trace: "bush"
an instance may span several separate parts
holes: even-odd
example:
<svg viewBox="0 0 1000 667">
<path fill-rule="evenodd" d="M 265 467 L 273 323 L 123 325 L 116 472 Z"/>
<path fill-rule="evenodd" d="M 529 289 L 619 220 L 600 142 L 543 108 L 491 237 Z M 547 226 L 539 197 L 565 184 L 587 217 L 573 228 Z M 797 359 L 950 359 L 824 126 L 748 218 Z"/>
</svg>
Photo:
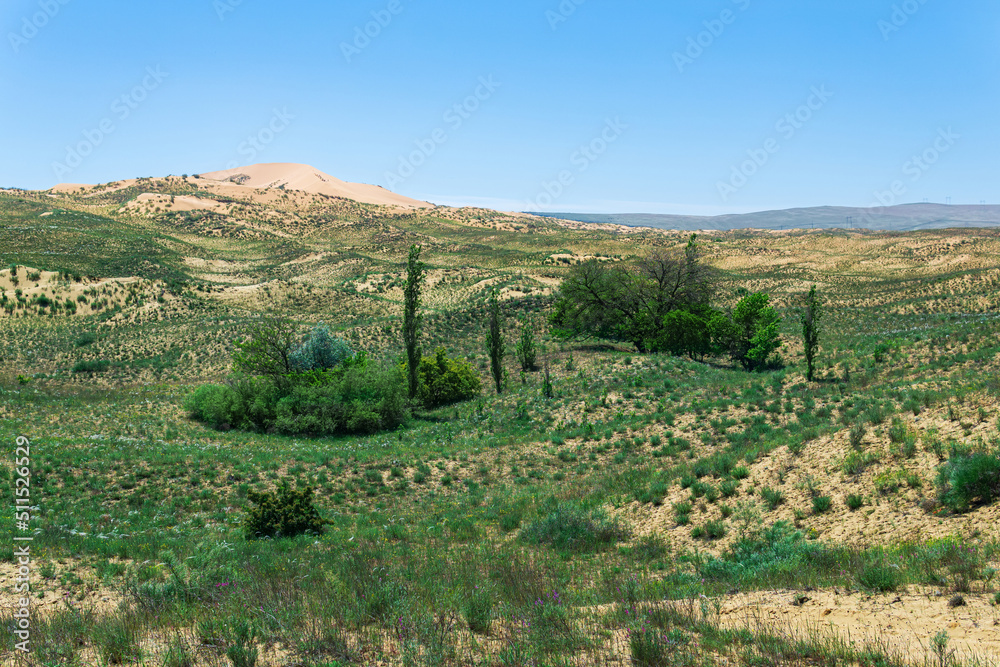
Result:
<svg viewBox="0 0 1000 667">
<path fill-rule="evenodd" d="M 599 510 L 588 512 L 576 506 L 563 504 L 558 506 L 546 516 L 533 522 L 521 530 L 520 539 L 530 544 L 548 544 L 560 551 L 582 552 L 595 551 L 628 538 L 629 530 Z"/>
<path fill-rule="evenodd" d="M 103 373 L 109 370 L 110 366 L 110 362 L 103 360 L 93 360 L 91 361 L 78 361 L 72 368 L 72 373 L 86 373 L 90 374 Z"/>
<path fill-rule="evenodd" d="M 1000 495 L 1000 457 L 996 454 L 979 453 L 963 456 L 953 456 L 949 461 L 939 468 L 937 482 L 939 497 L 943 505 L 957 512 L 963 512 L 979 506 L 992 504 Z"/>
<path fill-rule="evenodd" d="M 404 380 L 400 371 L 362 364 L 350 366 L 341 372 L 315 374 L 313 384 L 299 384 L 277 403 L 274 426 L 280 432 L 292 435 L 370 434 L 395 428 L 407 420 Z"/>
<path fill-rule="evenodd" d="M 432 408 L 452 404 L 470 399 L 479 395 L 482 390 L 481 381 L 469 363 L 448 357 L 444 348 L 438 348 L 433 357 L 425 357 L 421 360 L 418 371 L 418 396 L 425 407 Z"/>
<path fill-rule="evenodd" d="M 861 570 L 857 578 L 859 584 L 866 589 L 876 592 L 888 592 L 895 591 L 901 584 L 901 574 L 899 568 L 879 561 L 872 563 L 866 564 Z"/>
<path fill-rule="evenodd" d="M 832 498 L 829 496 L 821 496 L 813 498 L 813 510 L 814 514 L 821 514 L 829 511 L 832 505 Z"/>
<path fill-rule="evenodd" d="M 463 615 L 471 631 L 478 634 L 484 634 L 488 633 L 494 612 L 494 603 L 489 591 L 476 586 L 465 602 L 463 609 Z"/>
<path fill-rule="evenodd" d="M 276 491 L 262 493 L 248 492 L 248 499 L 256 505 L 249 510 L 243 522 L 244 533 L 247 539 L 255 539 L 263 537 L 290 537 L 308 532 L 321 533 L 328 522 L 320 517 L 319 512 L 312 503 L 313 489 L 308 487 L 298 490 L 292 490 L 286 481 Z"/>
<path fill-rule="evenodd" d="M 206 385 L 200 387 L 185 400 L 184 407 L 189 412 L 191 417 L 218 429 L 226 429 L 238 426 L 242 423 L 245 412 L 239 395 L 230 387 L 217 385 Z"/>
<path fill-rule="evenodd" d="M 329 370 L 337 367 L 353 355 L 353 351 L 345 340 L 330 334 L 328 327 L 320 322 L 307 336 L 301 345 L 289 354 L 289 361 L 292 368 L 299 371 Z"/>
<path fill-rule="evenodd" d="M 769 509 L 773 511 L 775 509 L 784 502 L 784 497 L 782 493 L 769 487 L 765 487 L 761 489 L 760 494 L 767 504 Z"/>
<path fill-rule="evenodd" d="M 850 511 L 855 511 L 863 506 L 864 502 L 863 496 L 859 494 L 849 494 L 846 498 L 845 502 Z"/>
</svg>

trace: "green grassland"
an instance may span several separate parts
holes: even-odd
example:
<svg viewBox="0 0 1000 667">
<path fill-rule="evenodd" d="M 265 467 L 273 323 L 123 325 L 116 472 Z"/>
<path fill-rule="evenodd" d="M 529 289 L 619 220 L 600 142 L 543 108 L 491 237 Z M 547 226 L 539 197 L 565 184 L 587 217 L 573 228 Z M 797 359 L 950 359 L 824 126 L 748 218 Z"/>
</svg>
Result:
<svg viewBox="0 0 1000 667">
<path fill-rule="evenodd" d="M 782 313 L 785 369 L 752 375 L 720 358 L 705 363 L 633 351 L 606 341 L 561 341 L 547 335 L 546 317 L 555 289 L 575 258 L 598 256 L 625 260 L 687 241 L 683 234 L 564 224 L 485 211 L 441 209 L 407 213 L 298 193 L 283 194 L 273 202 L 227 201 L 230 213 L 139 211 L 125 206 L 142 192 L 219 198 L 178 179 L 151 179 L 124 190 L 58 197 L 18 191 L 0 191 L 0 263 L 61 274 L 38 286 L 58 295 L 100 284 L 109 307 L 72 314 L 30 305 L 0 316 L 0 441 L 9 443 L 0 486 L 12 498 L 14 440 L 22 434 L 32 441 L 34 651 L 28 663 L 5 634 L 0 653 L 9 664 L 290 665 L 647 665 L 910 664 L 915 658 L 888 644 L 839 642 L 815 631 L 804 638 L 762 627 L 728 628 L 717 609 L 733 592 L 828 589 L 892 596 L 913 587 L 993 600 L 999 543 L 993 506 L 957 514 L 939 502 L 934 474 L 951 456 L 996 451 L 1000 410 L 999 233 L 979 230 L 884 234 L 850 232 L 712 233 L 700 238 L 708 261 L 723 270 L 722 304 L 733 306 L 741 288 L 771 293 Z M 307 326 L 322 321 L 377 359 L 399 361 L 405 252 L 420 243 L 431 274 L 425 297 L 424 351 L 440 346 L 473 363 L 487 388 L 479 399 L 432 411 L 421 410 L 400 430 L 371 436 L 316 439 L 210 429 L 188 418 L 182 402 L 197 386 L 226 377 L 234 342 L 261 313 L 281 314 Z M 510 349 L 521 316 L 536 324 L 555 395 L 543 397 L 541 373 L 519 374 L 509 358 L 510 389 L 500 397 L 489 389 L 485 341 L 487 296 L 501 289 Z M 282 481 L 313 489 L 326 531 L 290 539 L 247 541 L 240 527 L 252 492 L 272 490 Z M 806 383 L 794 308 L 814 281 L 829 304 L 817 382 Z M 864 515 L 899 525 L 895 532 L 866 533 Z M 13 516 L 0 515 L 0 535 L 14 533 Z M 5 565 L 14 559 L 9 539 L 0 549 Z M 907 537 L 906 526 L 921 526 L 921 537 Z"/>
</svg>

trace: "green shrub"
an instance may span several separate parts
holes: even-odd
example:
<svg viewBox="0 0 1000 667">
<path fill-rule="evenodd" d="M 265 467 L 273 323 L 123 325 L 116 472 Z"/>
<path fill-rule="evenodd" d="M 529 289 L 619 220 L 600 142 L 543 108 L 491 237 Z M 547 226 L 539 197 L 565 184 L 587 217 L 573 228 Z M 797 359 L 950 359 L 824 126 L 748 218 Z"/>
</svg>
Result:
<svg viewBox="0 0 1000 667">
<path fill-rule="evenodd" d="M 274 425 L 278 431 L 292 435 L 369 434 L 394 428 L 405 422 L 408 417 L 403 374 L 397 369 L 383 368 L 363 362 L 328 373 L 318 373 L 305 376 L 315 378 L 313 383 L 294 386 L 289 394 L 279 400 L 276 406 Z"/>
<path fill-rule="evenodd" d="M 289 354 L 289 363 L 293 369 L 299 371 L 330 370 L 337 367 L 349 358 L 353 356 L 353 352 L 347 342 L 340 338 L 332 335 L 325 324 L 319 323 L 307 336 L 301 345 Z"/>
<path fill-rule="evenodd" d="M 109 370 L 110 366 L 110 362 L 103 360 L 80 360 L 72 368 L 72 373 L 86 373 L 90 374 L 103 373 Z"/>
<path fill-rule="evenodd" d="M 418 396 L 425 407 L 432 408 L 452 404 L 470 399 L 480 395 L 482 388 L 481 380 L 469 363 L 448 357 L 444 348 L 438 348 L 433 357 L 422 357 L 418 371 L 419 380 L 418 389 Z"/>
<path fill-rule="evenodd" d="M 75 347 L 84 347 L 92 344 L 98 340 L 97 335 L 92 332 L 83 332 L 74 342 Z"/>
<path fill-rule="evenodd" d="M 489 591 L 483 588 L 476 586 L 466 599 L 463 608 L 463 615 L 471 631 L 478 634 L 484 634 L 488 633 L 494 612 L 494 604 L 492 596 Z"/>
<path fill-rule="evenodd" d="M 244 411 L 240 397 L 233 389 L 227 386 L 215 385 L 206 385 L 199 388 L 185 399 L 184 406 L 192 418 L 219 429 L 226 429 L 239 426 L 243 421 Z"/>
<path fill-rule="evenodd" d="M 321 533 L 328 522 L 320 517 L 318 510 L 312 503 L 313 490 L 309 487 L 294 491 L 286 482 L 275 491 L 262 493 L 248 492 L 247 497 L 255 506 L 248 511 L 243 523 L 244 532 L 247 539 L 255 539 L 263 537 L 289 537 L 309 532 Z"/>
<path fill-rule="evenodd" d="M 760 491 L 760 496 L 764 499 L 770 510 L 775 510 L 778 506 L 784 502 L 784 497 L 782 493 L 769 487 L 763 487 Z"/>
<path fill-rule="evenodd" d="M 1000 495 L 1000 458 L 997 454 L 977 453 L 976 454 L 953 456 L 938 470 L 937 484 L 942 504 L 957 512 L 967 511 L 975 507 L 992 504 Z"/>
<path fill-rule="evenodd" d="M 893 565 L 888 565 L 881 560 L 863 565 L 857 577 L 858 583 L 867 590 L 878 592 L 889 592 L 894 591 L 901 585 L 902 577 L 899 568 Z"/>
<path fill-rule="evenodd" d="M 832 505 L 832 498 L 829 496 L 820 496 L 818 497 L 814 497 L 812 501 L 814 514 L 821 514 L 829 511 Z"/>
<path fill-rule="evenodd" d="M 849 494 L 846 498 L 845 503 L 851 511 L 855 511 L 863 506 L 864 502 L 863 496 L 859 494 Z"/>
<path fill-rule="evenodd" d="M 574 505 L 560 504 L 548 514 L 523 528 L 520 534 L 520 540 L 530 544 L 548 544 L 560 551 L 579 552 L 595 551 L 628 538 L 630 532 L 623 525 L 608 517 L 600 510 L 586 511 Z"/>
</svg>

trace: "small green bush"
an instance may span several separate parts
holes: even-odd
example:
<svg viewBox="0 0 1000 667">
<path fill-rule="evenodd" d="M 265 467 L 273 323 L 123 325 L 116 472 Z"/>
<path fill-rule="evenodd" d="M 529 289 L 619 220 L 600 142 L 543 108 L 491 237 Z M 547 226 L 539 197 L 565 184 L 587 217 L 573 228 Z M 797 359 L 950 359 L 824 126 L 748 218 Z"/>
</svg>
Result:
<svg viewBox="0 0 1000 667">
<path fill-rule="evenodd" d="M 880 561 L 876 561 L 863 566 L 857 577 L 858 583 L 867 590 L 878 592 L 889 592 L 894 591 L 901 585 L 902 577 L 899 568 Z"/>
<path fill-rule="evenodd" d="M 813 514 L 821 514 L 829 511 L 832 505 L 832 498 L 829 496 L 820 496 L 818 497 L 814 497 L 812 502 L 813 506 Z"/>
<path fill-rule="evenodd" d="M 84 361 L 82 360 L 77 362 L 72 368 L 72 373 L 83 373 L 94 374 L 107 372 L 110 368 L 110 362 L 103 360 L 90 360 Z"/>
<path fill-rule="evenodd" d="M 418 371 L 419 381 L 418 396 L 425 407 L 432 408 L 452 404 L 473 398 L 481 394 L 482 388 L 481 380 L 469 363 L 448 357 L 444 348 L 438 348 L 433 357 L 425 357 L 421 360 Z"/>
<path fill-rule="evenodd" d="M 775 510 L 778 506 L 784 502 L 784 497 L 782 493 L 769 487 L 763 487 L 760 492 L 761 497 L 764 499 L 770 510 Z"/>
<path fill-rule="evenodd" d="M 845 503 L 850 511 L 855 511 L 863 506 L 864 502 L 863 496 L 859 494 L 850 494 L 845 498 Z"/>
<path fill-rule="evenodd" d="M 191 417 L 218 429 L 226 429 L 239 426 L 243 419 L 243 410 L 239 396 L 231 387 L 219 385 L 204 385 L 188 396 L 184 403 L 184 407 L 189 413 Z"/>
<path fill-rule="evenodd" d="M 494 604 L 493 599 L 489 591 L 483 588 L 476 586 L 466 599 L 463 608 L 463 615 L 471 631 L 478 634 L 487 634 L 494 616 Z"/>
<path fill-rule="evenodd" d="M 941 503 L 956 512 L 964 512 L 976 507 L 991 504 L 1000 497 L 1000 458 L 997 454 L 978 453 L 962 456 L 954 456 L 938 469 L 937 484 Z"/>
<path fill-rule="evenodd" d="M 595 551 L 628 538 L 629 534 L 628 529 L 599 510 L 587 511 L 574 505 L 560 504 L 548 514 L 523 528 L 520 534 L 520 540 L 530 544 L 548 544 L 560 551 L 575 552 Z"/>
<path fill-rule="evenodd" d="M 248 540 L 264 537 L 291 537 L 309 532 L 321 533 L 328 522 L 320 517 L 318 510 L 312 503 L 313 490 L 309 487 L 294 491 L 286 482 L 273 492 L 258 493 L 251 491 L 246 495 L 255 506 L 248 511 L 243 523 L 244 533 Z"/>
</svg>

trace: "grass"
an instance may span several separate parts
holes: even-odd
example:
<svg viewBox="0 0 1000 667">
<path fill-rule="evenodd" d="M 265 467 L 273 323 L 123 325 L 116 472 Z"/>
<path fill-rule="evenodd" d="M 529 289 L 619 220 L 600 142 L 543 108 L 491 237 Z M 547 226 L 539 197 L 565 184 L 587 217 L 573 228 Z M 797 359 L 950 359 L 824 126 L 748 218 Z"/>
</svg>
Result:
<svg viewBox="0 0 1000 667">
<path fill-rule="evenodd" d="M 624 660 L 700 665 L 722 655 L 740 664 L 902 664 L 880 647 L 842 646 L 816 636 L 799 642 L 757 629 L 726 630 L 682 609 L 713 604 L 730 591 L 835 587 L 875 594 L 912 585 L 933 586 L 952 595 L 996 588 L 987 570 L 997 546 L 982 537 L 951 539 L 992 495 L 990 484 L 963 499 L 954 494 L 990 471 L 964 462 L 993 450 L 999 322 L 989 313 L 995 289 L 987 266 L 999 248 L 994 232 L 921 233 L 906 237 L 721 234 L 708 242 L 726 267 L 725 294 L 753 279 L 791 305 L 801 280 L 821 280 L 833 302 L 817 383 L 805 383 L 794 349 L 797 333 L 791 308 L 781 325 L 788 349 L 785 370 L 751 375 L 727 364 L 638 354 L 607 342 L 559 342 L 545 329 L 552 284 L 564 271 L 545 259 L 559 249 L 614 258 L 664 238 L 651 232 L 576 231 L 545 222 L 528 234 L 495 227 L 528 222 L 487 213 L 391 215 L 361 206 L 280 202 L 276 219 L 247 204 L 257 231 L 231 219 L 173 215 L 142 218 L 116 211 L 137 192 L 106 193 L 42 219 L 53 203 L 30 194 L 0 193 L 4 266 L 17 262 L 26 305 L 35 297 L 24 268 L 73 271 L 83 277 L 40 284 L 54 304 L 80 293 L 78 312 L 0 314 L 0 438 L 32 437 L 32 495 L 43 510 L 32 519 L 38 556 L 47 561 L 46 596 L 102 591 L 122 603 L 122 614 L 61 611 L 34 628 L 40 658 L 61 665 L 86 653 L 114 660 L 181 665 L 206 650 L 224 665 L 263 663 L 267 646 L 284 645 L 297 665 L 376 664 L 393 652 L 416 663 L 457 663 L 471 632 L 511 664 L 572 664 L 605 654 Z M 505 290 L 504 317 L 533 321 L 554 387 L 546 399 L 541 372 L 510 383 L 506 393 L 418 414 L 403 428 L 372 436 L 299 437 L 208 429 L 186 418 L 182 404 L 196 385 L 221 381 L 230 372 L 228 351 L 260 304 L 311 326 L 321 318 L 378 360 L 396 361 L 401 253 L 413 235 L 425 240 L 435 282 L 427 291 L 425 350 L 444 344 L 452 355 L 480 364 L 486 285 Z M 294 489 L 311 488 L 325 531 L 281 539 L 247 540 L 241 527 L 258 494 L 274 492 L 285 481 Z M 845 546 L 818 532 L 829 522 L 875 510 L 929 527 L 927 541 Z M 971 238 L 979 266 L 929 268 L 896 243 L 948 244 Z M 729 263 L 754 248 L 801 254 L 800 243 L 814 260 L 841 246 L 847 267 Z M 920 269 L 920 274 L 882 274 L 864 263 L 875 253 Z M 798 491 L 806 474 L 817 475 L 826 496 Z M 184 186 L 156 181 L 140 189 L 180 194 Z M 813 503 L 799 530 L 781 522 Z M 0 484 L 13 495 L 11 462 L 0 467 Z M 241 301 L 229 285 L 240 283 L 260 297 Z M 920 501 L 942 502 L 931 516 L 916 507 Z M 620 606 L 639 611 L 647 629 L 622 613 Z M 40 224 L 62 223 L 43 244 Z M 921 471 L 943 465 L 937 485 Z M 811 460 L 834 449 L 824 468 Z M 95 279 L 140 277 L 136 284 Z M 927 481 L 910 484 L 917 469 Z"/>
</svg>

